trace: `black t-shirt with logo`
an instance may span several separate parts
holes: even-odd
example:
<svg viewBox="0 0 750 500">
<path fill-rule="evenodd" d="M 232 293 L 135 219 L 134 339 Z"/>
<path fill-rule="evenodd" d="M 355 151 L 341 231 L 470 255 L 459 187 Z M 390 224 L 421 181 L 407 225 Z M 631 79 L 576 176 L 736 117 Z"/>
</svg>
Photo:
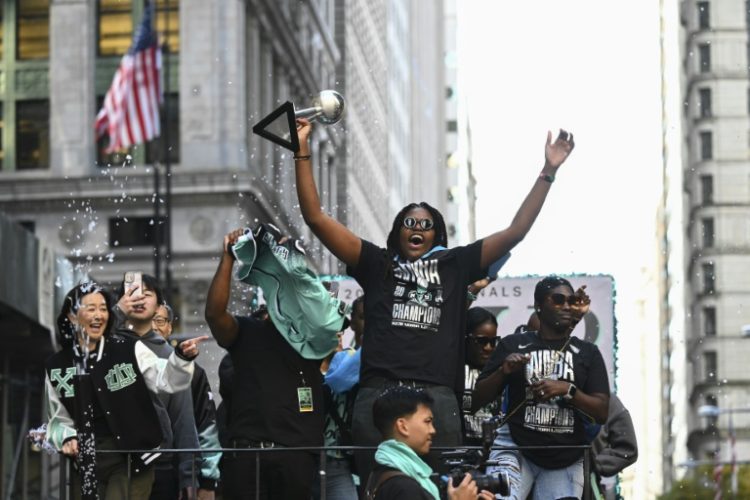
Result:
<svg viewBox="0 0 750 500">
<path fill-rule="evenodd" d="M 303 359 L 288 343 L 271 322 L 245 317 L 237 317 L 239 328 L 236 340 L 226 347 L 230 354 L 233 366 L 233 376 L 228 431 L 230 440 L 269 441 L 291 447 L 322 446 L 325 413 L 320 361 Z M 313 411 L 301 412 L 298 394 L 299 387 L 311 388 Z"/>
<path fill-rule="evenodd" d="M 530 391 L 530 380 L 534 377 L 568 381 L 587 394 L 598 393 L 609 394 L 608 376 L 602 356 L 596 345 L 575 337 L 565 347 L 565 340 L 553 341 L 543 341 L 535 331 L 516 333 L 502 338 L 480 375 L 479 382 L 500 368 L 505 358 L 512 353 L 530 354 L 531 359 L 526 368 L 515 372 L 506 378 L 508 386 L 509 398 L 508 414 L 519 407 L 509 418 L 511 435 L 517 446 L 571 446 L 588 444 L 584 434 L 584 422 L 590 418 L 559 397 L 557 401 L 535 402 Z M 583 454 L 583 449 L 536 449 L 523 451 L 524 456 L 539 466 L 551 469 L 565 467 L 577 461 Z"/>
<path fill-rule="evenodd" d="M 361 383 L 376 378 L 415 380 L 440 385 L 454 387 L 457 380 L 462 380 L 464 374 L 457 371 L 463 367 L 466 306 L 466 294 L 468 285 L 484 276 L 480 264 L 482 239 L 467 246 L 435 251 L 414 262 L 390 261 L 386 250 L 362 239 L 362 249 L 357 267 L 348 271 L 364 289 L 365 327 L 362 352 Z"/>
</svg>

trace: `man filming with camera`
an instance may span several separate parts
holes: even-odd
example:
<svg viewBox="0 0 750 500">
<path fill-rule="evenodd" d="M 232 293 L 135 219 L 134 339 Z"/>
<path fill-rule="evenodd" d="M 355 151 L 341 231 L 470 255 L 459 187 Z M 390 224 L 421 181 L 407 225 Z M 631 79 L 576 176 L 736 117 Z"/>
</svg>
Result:
<svg viewBox="0 0 750 500">
<path fill-rule="evenodd" d="M 432 439 L 436 431 L 433 425 L 432 405 L 433 399 L 428 393 L 405 386 L 394 386 L 385 390 L 375 401 L 373 408 L 373 417 L 374 423 L 384 439 L 380 444 L 375 455 L 376 466 L 369 477 L 366 488 L 366 499 L 371 500 L 413 500 L 417 499 L 432 500 L 441 498 L 439 486 L 432 481 L 433 471 L 420 457 L 426 455 L 430 450 Z M 453 500 L 493 500 L 495 495 L 485 490 L 479 492 L 472 476 L 466 473 L 458 485 L 452 478 L 447 483 L 447 498 Z"/>
</svg>

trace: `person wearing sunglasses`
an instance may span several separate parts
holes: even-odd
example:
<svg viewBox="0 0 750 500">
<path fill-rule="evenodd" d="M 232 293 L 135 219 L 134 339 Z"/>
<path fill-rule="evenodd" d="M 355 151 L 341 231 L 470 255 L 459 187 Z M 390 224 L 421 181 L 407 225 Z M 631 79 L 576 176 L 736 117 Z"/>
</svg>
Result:
<svg viewBox="0 0 750 500">
<path fill-rule="evenodd" d="M 474 307 L 469 309 L 467 313 L 465 381 L 462 404 L 464 423 L 464 445 L 482 446 L 482 422 L 487 419 L 498 415 L 500 411 L 499 401 L 495 400 L 473 412 L 471 395 L 478 377 L 494 350 L 499 340 L 497 333 L 498 324 L 495 316 L 489 310 L 479 307 Z"/>
<path fill-rule="evenodd" d="M 472 397 L 474 409 L 496 400 L 507 387 L 507 426 L 501 426 L 496 435 L 495 446 L 543 447 L 518 450 L 494 450 L 490 455 L 490 461 L 520 464 L 520 474 L 511 476 L 512 498 L 525 499 L 531 491 L 533 500 L 582 498 L 584 476 L 584 449 L 575 447 L 589 445 L 585 430 L 587 422 L 603 423 L 607 421 L 609 400 L 609 380 L 603 358 L 596 345 L 571 335 L 574 327 L 587 311 L 590 300 L 582 287 L 576 291 L 567 279 L 549 275 L 536 284 L 534 295 L 534 309 L 539 321 L 539 330 L 526 330 L 503 337 L 478 378 Z"/>
<path fill-rule="evenodd" d="M 555 141 L 548 132 L 545 148 L 545 162 L 540 172 L 529 172 L 534 180 L 530 191 L 508 227 L 468 245 L 448 248 L 448 234 L 442 214 L 427 202 L 411 203 L 401 209 L 393 220 L 384 248 L 359 237 L 341 223 L 323 211 L 313 173 L 309 140 L 313 126 L 305 119 L 297 119 L 297 127 L 300 149 L 294 156 L 297 192 L 302 215 L 307 225 L 326 248 L 347 266 L 347 272 L 357 280 L 365 294 L 365 332 L 362 350 L 360 386 L 353 414 L 353 432 L 358 446 L 376 446 L 381 438 L 372 420 L 372 406 L 378 393 L 387 386 L 398 385 L 425 388 L 434 400 L 435 426 L 438 430 L 433 443 L 437 447 L 461 445 L 462 439 L 461 414 L 455 394 L 463 390 L 461 367 L 464 361 L 467 286 L 488 275 L 488 267 L 506 254 L 525 237 L 540 212 L 558 169 L 574 148 L 573 135 L 561 130 Z M 357 467 L 361 473 L 368 474 L 373 464 L 373 455 L 358 453 Z"/>
</svg>

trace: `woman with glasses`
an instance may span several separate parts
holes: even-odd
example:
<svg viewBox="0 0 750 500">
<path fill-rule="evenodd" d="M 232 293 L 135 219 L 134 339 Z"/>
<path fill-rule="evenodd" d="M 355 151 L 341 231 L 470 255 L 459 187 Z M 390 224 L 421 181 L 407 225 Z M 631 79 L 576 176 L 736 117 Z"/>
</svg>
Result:
<svg viewBox="0 0 750 500">
<path fill-rule="evenodd" d="M 473 307 L 467 311 L 465 381 L 463 397 L 464 434 L 466 445 L 478 446 L 482 445 L 482 422 L 487 419 L 496 416 L 500 413 L 500 405 L 498 401 L 494 400 L 472 413 L 471 395 L 478 377 L 494 350 L 499 339 L 497 335 L 498 322 L 495 316 L 488 310 L 480 307 Z"/>
<path fill-rule="evenodd" d="M 558 169 L 574 148 L 573 135 L 561 130 L 555 142 L 548 132 L 545 150 L 545 163 L 526 198 L 508 227 L 474 243 L 449 249 L 446 225 L 439 211 L 425 202 L 409 204 L 396 215 L 384 248 L 362 239 L 322 210 L 312 168 L 309 139 L 312 128 L 308 120 L 298 119 L 297 126 L 300 148 L 294 158 L 299 202 L 304 221 L 325 246 L 346 265 L 348 273 L 356 279 L 365 292 L 365 331 L 361 363 L 360 389 L 354 408 L 353 431 L 358 440 L 357 445 L 378 445 L 380 436 L 372 421 L 372 405 L 379 391 L 388 386 L 399 385 L 426 388 L 435 401 L 434 408 L 436 434 L 433 446 L 456 446 L 462 442 L 461 419 L 455 392 L 463 391 L 464 333 L 466 314 L 466 293 L 468 285 L 487 276 L 488 267 L 507 253 L 526 236 L 540 211 Z M 365 457 L 357 464 L 361 473 L 369 472 L 371 460 Z"/>
</svg>

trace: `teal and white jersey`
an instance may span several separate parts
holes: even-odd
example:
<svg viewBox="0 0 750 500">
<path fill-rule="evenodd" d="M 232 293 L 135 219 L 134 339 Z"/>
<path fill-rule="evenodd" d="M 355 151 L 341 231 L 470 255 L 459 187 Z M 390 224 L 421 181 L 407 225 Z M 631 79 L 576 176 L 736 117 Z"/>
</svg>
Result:
<svg viewBox="0 0 750 500">
<path fill-rule="evenodd" d="M 305 251 L 299 240 L 290 239 L 281 244 L 281 232 L 271 224 L 260 224 L 253 233 L 248 230 L 231 249 L 240 265 L 235 277 L 248 284 L 258 286 L 263 290 L 270 317 L 276 328 L 295 350 L 305 359 L 322 359 L 335 349 L 338 343 L 337 333 L 343 329 L 346 310 L 346 304 L 330 295 L 314 272 L 307 267 Z"/>
</svg>

